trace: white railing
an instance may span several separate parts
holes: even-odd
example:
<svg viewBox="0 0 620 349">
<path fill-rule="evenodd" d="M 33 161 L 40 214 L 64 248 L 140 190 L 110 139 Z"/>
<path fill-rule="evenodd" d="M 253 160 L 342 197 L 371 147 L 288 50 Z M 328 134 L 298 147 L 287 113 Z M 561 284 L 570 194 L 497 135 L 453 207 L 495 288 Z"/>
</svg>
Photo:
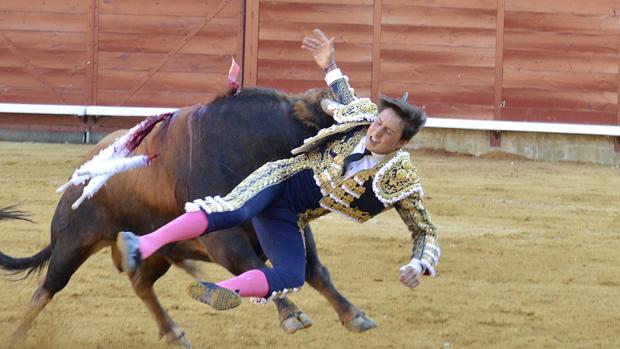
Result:
<svg viewBox="0 0 620 349">
<path fill-rule="evenodd" d="M 439 128 L 477 130 L 496 131 L 530 132 L 545 133 L 575 134 L 592 135 L 620 136 L 620 126 L 573 124 L 552 123 L 530 122 L 499 121 L 491 120 L 450 119 L 447 118 L 429 118 L 425 127 Z"/>
<path fill-rule="evenodd" d="M 528 132 L 597 135 L 620 137 L 620 126 L 549 123 L 482 120 L 437 118 L 429 118 L 425 127 L 434 128 L 461 129 L 474 130 L 499 131 Z M 100 117 L 104 116 L 129 117 L 144 117 L 166 113 L 176 110 L 175 108 L 127 107 L 105 106 L 54 105 L 38 104 L 22 104 L 0 103 L 0 114 L 32 114 L 55 115 L 73 115 L 83 117 Z"/>
<path fill-rule="evenodd" d="M 57 105 L 45 104 L 24 104 L 0 103 L 0 113 L 23 114 L 63 115 L 90 116 L 145 116 L 157 115 L 176 110 L 175 108 L 130 107 L 102 106 Z"/>
</svg>

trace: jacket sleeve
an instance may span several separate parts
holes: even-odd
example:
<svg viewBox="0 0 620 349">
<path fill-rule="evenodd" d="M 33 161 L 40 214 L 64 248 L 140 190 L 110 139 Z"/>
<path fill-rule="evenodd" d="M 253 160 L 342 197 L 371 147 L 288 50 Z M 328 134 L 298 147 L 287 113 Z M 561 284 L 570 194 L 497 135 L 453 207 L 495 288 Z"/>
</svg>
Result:
<svg viewBox="0 0 620 349">
<path fill-rule="evenodd" d="M 413 241 L 412 258 L 418 259 L 425 269 L 425 274 L 435 275 L 435 268 L 439 260 L 440 254 L 440 250 L 437 239 L 436 228 L 431 221 L 431 216 L 425 208 L 422 197 L 418 193 L 414 193 L 403 199 L 397 202 L 394 206 L 403 221 L 407 226 L 410 232 Z"/>
<path fill-rule="evenodd" d="M 354 90 L 349 84 L 347 76 L 343 75 L 340 69 L 334 69 L 326 74 L 325 80 L 331 91 L 339 103 L 346 105 L 356 100 L 357 100 Z"/>
</svg>

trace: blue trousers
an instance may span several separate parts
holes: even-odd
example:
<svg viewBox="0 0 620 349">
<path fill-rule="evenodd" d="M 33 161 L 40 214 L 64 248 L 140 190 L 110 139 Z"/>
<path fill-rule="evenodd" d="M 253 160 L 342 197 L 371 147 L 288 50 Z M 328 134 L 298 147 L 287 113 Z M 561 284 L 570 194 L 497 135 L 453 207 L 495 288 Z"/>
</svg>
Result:
<svg viewBox="0 0 620 349">
<path fill-rule="evenodd" d="M 260 191 L 247 201 L 239 208 L 231 211 L 207 213 L 209 223 L 206 233 L 236 226 L 248 220 L 252 219 L 261 247 L 272 264 L 273 268 L 266 268 L 260 269 L 265 273 L 270 289 L 269 294 L 289 288 L 301 287 L 304 283 L 305 277 L 306 258 L 304 242 L 298 221 L 299 215 L 309 210 L 319 208 L 319 202 L 322 197 L 321 193 L 314 180 L 312 170 L 302 170 L 281 182 L 267 187 Z"/>
</svg>

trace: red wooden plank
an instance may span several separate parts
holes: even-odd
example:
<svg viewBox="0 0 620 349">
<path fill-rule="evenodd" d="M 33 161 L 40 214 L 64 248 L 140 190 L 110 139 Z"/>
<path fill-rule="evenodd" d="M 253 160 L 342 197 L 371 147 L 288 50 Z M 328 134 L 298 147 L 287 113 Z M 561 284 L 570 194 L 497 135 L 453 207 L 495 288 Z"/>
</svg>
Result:
<svg viewBox="0 0 620 349">
<path fill-rule="evenodd" d="M 594 111 L 613 112 L 617 110 L 617 99 L 618 95 L 616 91 L 610 92 L 586 91 L 562 91 L 542 89 L 512 88 L 504 88 L 503 93 L 507 107 L 556 109 L 567 109 L 585 111 Z"/>
<path fill-rule="evenodd" d="M 294 94 L 298 93 L 302 93 L 312 88 L 318 88 L 325 87 L 325 84 L 323 80 L 302 80 L 281 78 L 279 79 L 272 79 L 266 78 L 259 81 L 259 85 L 266 86 Z M 358 97 L 370 97 L 371 91 L 371 85 L 370 81 L 362 81 L 354 84 L 355 92 Z"/>
<path fill-rule="evenodd" d="M 411 94 L 409 99 L 415 103 L 433 103 L 481 105 L 482 106 L 492 107 L 494 95 L 492 86 L 482 87 L 476 87 L 452 85 L 440 85 L 418 84 L 409 82 L 387 81 L 382 81 L 381 92 L 393 96 L 401 96 L 405 90 Z"/>
<path fill-rule="evenodd" d="M 84 13 L 55 13 L 33 12 L 11 11 L 0 11 L 0 30 L 21 30 L 51 32 L 87 32 L 87 21 L 84 20 Z"/>
<path fill-rule="evenodd" d="M 614 54 L 595 54 L 590 52 L 586 53 L 582 52 L 548 51 L 511 50 L 507 48 L 504 52 L 504 63 L 506 68 L 513 69 L 520 69 L 536 71 L 550 71 L 572 73 L 595 73 L 616 74 L 618 71 L 618 53 Z"/>
<path fill-rule="evenodd" d="M 199 16 L 195 17 L 189 17 L 167 16 L 163 15 L 157 16 L 124 15 L 120 14 L 102 14 L 100 16 L 100 25 L 102 33 L 120 33 L 125 34 L 129 33 L 151 35 L 179 35 L 183 37 L 198 25 L 204 22 L 204 17 Z M 237 23 L 236 18 L 222 17 L 217 16 L 210 23 L 215 27 L 228 25 L 231 23 Z"/>
<path fill-rule="evenodd" d="M 260 59 L 258 63 L 259 69 L 258 79 L 259 85 L 264 85 L 259 82 L 263 79 L 288 79 L 305 80 L 310 77 L 315 78 L 321 78 L 324 74 L 314 61 L 298 62 L 294 62 L 274 60 L 264 60 Z M 370 83 L 371 79 L 371 62 L 359 63 L 341 62 L 339 64 L 344 74 L 349 76 L 351 85 L 355 88 L 357 83 L 366 82 Z"/>
<path fill-rule="evenodd" d="M 301 41 L 290 42 L 286 42 L 267 40 L 261 40 L 258 55 L 258 59 L 303 62 L 307 63 L 314 61 L 310 52 L 301 48 Z M 338 63 L 350 62 L 355 63 L 372 63 L 372 47 L 369 45 L 364 45 L 346 42 L 336 42 L 336 58 Z M 317 71 L 321 71 L 319 67 L 315 65 Z"/>
<path fill-rule="evenodd" d="M 504 105 L 502 92 L 503 82 L 504 56 L 504 32 L 505 10 L 505 0 L 497 0 L 497 31 L 496 36 L 495 59 L 494 105 L 494 119 L 499 120 L 501 119 L 501 114 L 502 106 Z M 492 136 L 498 139 L 497 134 Z"/>
<path fill-rule="evenodd" d="M 247 0 L 245 6 L 244 44 L 243 61 L 242 82 L 243 86 L 255 86 L 257 82 L 258 70 L 259 40 L 259 25 L 260 13 L 259 0 Z"/>
<path fill-rule="evenodd" d="M 569 109 L 552 109 L 530 108 L 512 108 L 508 106 L 502 112 L 502 119 L 510 121 L 548 122 L 559 123 L 591 124 L 598 125 L 613 125 L 616 119 L 616 112 L 598 112 L 580 111 Z"/>
<path fill-rule="evenodd" d="M 466 1 L 458 0 L 386 0 L 383 2 L 387 5 L 397 5 L 401 6 L 406 5 L 411 5 L 427 7 L 452 8 L 475 9 L 486 9 L 495 10 L 497 6 L 496 0 L 470 0 Z"/>
<path fill-rule="evenodd" d="M 384 5 L 383 10 L 383 19 L 382 23 L 393 25 L 409 25 L 439 27 L 464 28 L 477 28 L 496 29 L 496 9 L 468 9 L 446 8 L 438 8 L 418 6 L 400 5 Z"/>
<path fill-rule="evenodd" d="M 380 80 L 381 80 L 380 70 L 381 54 L 382 46 L 381 48 L 382 12 L 382 0 L 376 0 L 374 3 L 373 26 L 373 35 L 372 58 L 371 90 L 371 95 L 372 99 L 377 100 L 379 99 Z"/>
<path fill-rule="evenodd" d="M 9 49 L 0 51 L 0 67 L 10 67 L 20 69 L 24 67 L 26 61 L 34 67 L 38 69 L 67 69 L 76 70 L 84 68 L 87 57 L 85 51 L 75 51 L 45 50 L 19 49 L 15 44 L 15 51 Z"/>
<path fill-rule="evenodd" d="M 87 41 L 83 33 L 79 32 L 61 32 L 51 31 L 47 32 L 33 31 L 3 30 L 2 33 L 14 43 L 21 50 L 46 50 L 83 52 Z M 0 42 L 0 47 L 5 48 L 7 47 Z"/>
<path fill-rule="evenodd" d="M 141 106 L 164 107 L 171 107 L 176 108 L 210 101 L 218 94 L 214 93 L 204 92 L 172 91 L 139 91 L 130 102 L 125 105 L 130 106 Z M 112 89 L 104 89 L 100 88 L 98 92 L 98 102 L 102 105 L 119 105 L 128 90 Z"/>
<path fill-rule="evenodd" d="M 69 132 L 82 132 L 84 129 L 84 124 L 82 120 L 75 116 L 69 116 L 55 115 L 51 116 L 43 115 L 17 114 L 2 114 L 0 117 L 0 129 L 20 131 L 36 131 Z"/>
<path fill-rule="evenodd" d="M 495 64 L 495 50 L 491 48 L 450 47 L 446 46 L 409 45 L 387 44 L 382 44 L 381 57 L 382 61 L 397 62 L 414 62 L 418 64 L 477 67 L 494 68 Z"/>
<path fill-rule="evenodd" d="M 617 82 L 617 88 L 616 92 L 617 100 L 616 107 L 617 105 L 616 116 L 616 125 L 620 126 L 620 99 L 620 86 L 620 69 L 619 67 L 618 71 Z M 618 38 L 618 45 L 619 49 L 618 56 L 618 66 L 620 67 L 620 36 Z M 620 137 L 616 137 L 615 140 L 615 145 L 619 145 Z M 615 148 L 616 152 L 620 152 L 620 147 L 616 146 Z"/>
<path fill-rule="evenodd" d="M 88 24 L 89 31 L 87 35 L 88 37 L 87 51 L 86 72 L 86 94 L 87 98 L 84 104 L 91 104 L 93 105 L 97 103 L 97 92 L 98 64 L 99 60 L 98 49 L 99 39 L 98 41 L 99 25 L 99 20 L 100 4 L 99 0 L 90 0 L 89 26 Z"/>
<path fill-rule="evenodd" d="M 142 16 L 159 16 L 164 15 L 168 16 L 189 17 L 194 17 L 199 16 L 204 13 L 208 13 L 214 8 L 218 6 L 220 2 L 219 0 L 186 0 L 164 1 L 140 0 L 134 0 L 130 1 L 124 0 L 107 0 L 102 2 L 100 11 L 104 14 L 135 15 Z M 234 0 L 220 13 L 220 17 L 224 18 L 238 19 L 241 13 L 243 4 L 243 0 Z"/>
<path fill-rule="evenodd" d="M 465 119 L 485 120 L 489 120 L 493 119 L 494 110 L 492 105 L 475 105 L 451 103 L 437 103 L 420 101 L 420 103 L 416 102 L 416 104 L 424 106 L 427 113 L 430 117 Z"/>
<path fill-rule="evenodd" d="M 469 86 L 494 86 L 495 71 L 494 68 L 473 67 L 465 66 L 445 66 L 439 65 L 433 66 L 428 64 L 408 63 L 384 62 L 382 65 L 382 77 L 384 80 L 401 81 L 409 81 L 421 84 L 439 84 Z"/>
<path fill-rule="evenodd" d="M 294 23 L 290 22 L 283 22 L 277 19 L 273 20 L 267 20 L 261 16 L 260 23 L 259 37 L 262 44 L 263 41 L 275 41 L 300 43 L 303 37 L 312 33 L 313 29 L 317 28 L 318 24 L 313 21 L 303 23 L 299 22 Z M 344 43 L 351 44 L 372 44 L 373 34 L 373 26 L 368 24 L 362 24 L 356 23 L 352 24 L 348 23 L 347 24 L 335 22 L 336 23 L 320 23 L 320 29 L 331 36 L 335 37 L 337 47 Z"/>
<path fill-rule="evenodd" d="M 525 50 L 543 52 L 562 52 L 571 53 L 578 52 L 588 54 L 610 54 L 614 55 L 618 53 L 618 48 L 617 33 L 613 34 L 591 34 L 563 33 L 532 31 L 517 31 L 508 29 L 504 33 L 504 45 L 506 49 L 515 50 Z"/>
<path fill-rule="evenodd" d="M 264 1 L 260 3 L 260 20 L 287 22 L 296 22 L 315 23 L 315 25 L 320 26 L 324 23 L 363 24 L 372 25 L 373 17 L 373 8 L 369 5 L 354 5 L 324 4 L 300 3 L 280 3 Z"/>
<path fill-rule="evenodd" d="M 58 13 L 73 13 L 84 14 L 88 12 L 89 4 L 88 2 L 81 0 L 31 0 L 27 1 L 21 0 L 2 0 L 2 11 L 25 12 L 35 12 Z"/>
<path fill-rule="evenodd" d="M 596 92 L 616 92 L 618 81 L 617 74 L 591 73 L 565 72 L 541 71 L 533 71 L 521 69 L 504 68 L 504 88 L 519 88 L 535 90 L 558 91 L 572 91 L 577 92 L 581 91 Z"/>
<path fill-rule="evenodd" d="M 546 13 L 507 12 L 505 20 L 505 31 L 513 30 L 517 31 L 542 32 L 571 33 L 601 35 L 613 35 L 618 33 L 618 22 L 617 18 L 610 16 L 581 16 L 569 14 Z"/>
<path fill-rule="evenodd" d="M 513 11 L 539 13 L 558 13 L 584 15 L 589 15 L 610 16 L 615 15 L 614 10 L 620 8 L 620 1 L 616 0 L 600 0 L 578 1 L 554 0 L 547 0 L 543 1 L 537 0 L 507 0 L 506 7 L 508 11 Z"/>
<path fill-rule="evenodd" d="M 4 87 L 0 88 L 0 103 L 31 103 L 52 104 L 57 103 L 56 97 L 50 94 L 46 88 L 38 87 L 35 83 L 35 87 Z M 85 97 L 84 89 L 76 88 L 62 88 L 62 94 L 64 101 L 68 104 L 81 104 Z"/>
<path fill-rule="evenodd" d="M 409 47 L 414 47 L 417 45 L 422 45 L 446 47 L 460 47 L 483 48 L 495 49 L 496 33 L 495 28 L 453 28 L 449 26 L 443 27 L 417 26 L 414 22 L 406 25 L 398 25 L 382 24 L 382 44 L 386 45 L 390 44 L 395 45 L 405 45 Z"/>
<path fill-rule="evenodd" d="M 227 87 L 227 71 L 216 73 L 199 73 L 161 72 L 154 76 L 148 83 L 144 85 L 144 91 L 164 91 L 207 92 L 216 93 L 223 92 Z M 146 74 L 145 72 L 116 71 L 100 69 L 99 76 L 99 88 L 104 89 L 117 89 L 130 90 L 134 83 Z"/>
<path fill-rule="evenodd" d="M 275 5 L 280 5 L 287 4 L 291 5 L 298 4 L 304 4 L 327 5 L 368 5 L 373 6 L 373 0 L 269 0 L 269 2 Z"/>
</svg>

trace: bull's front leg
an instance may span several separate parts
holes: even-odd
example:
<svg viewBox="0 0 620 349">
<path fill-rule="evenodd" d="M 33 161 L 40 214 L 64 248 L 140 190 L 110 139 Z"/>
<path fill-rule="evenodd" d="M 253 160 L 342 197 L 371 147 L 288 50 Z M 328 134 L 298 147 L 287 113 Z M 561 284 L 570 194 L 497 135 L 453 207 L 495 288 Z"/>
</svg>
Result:
<svg viewBox="0 0 620 349">
<path fill-rule="evenodd" d="M 322 265 L 318 257 L 316 246 L 310 226 L 306 226 L 304 233 L 305 238 L 307 262 L 306 269 L 306 281 L 327 299 L 337 313 L 341 322 L 349 331 L 356 332 L 364 332 L 377 326 L 374 320 L 369 317 L 356 306 L 347 300 L 336 288 L 332 282 L 327 268 Z"/>
</svg>

